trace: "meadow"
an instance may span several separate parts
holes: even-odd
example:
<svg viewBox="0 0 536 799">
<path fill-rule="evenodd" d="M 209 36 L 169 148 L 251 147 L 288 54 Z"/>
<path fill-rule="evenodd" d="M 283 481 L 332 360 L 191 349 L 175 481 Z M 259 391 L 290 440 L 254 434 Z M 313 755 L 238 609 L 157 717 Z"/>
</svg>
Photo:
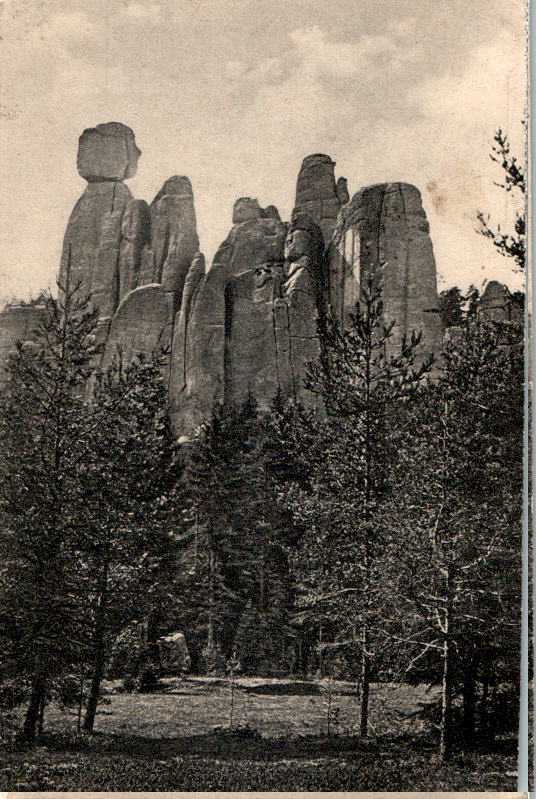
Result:
<svg viewBox="0 0 536 799">
<path fill-rule="evenodd" d="M 453 758 L 449 764 L 440 764 L 435 760 L 436 736 L 417 711 L 435 700 L 436 692 L 424 686 L 374 684 L 371 699 L 371 736 L 362 740 L 358 734 L 358 699 L 354 684 L 344 682 L 271 680 L 244 677 L 233 684 L 223 678 L 163 679 L 155 692 L 144 694 L 122 692 L 120 682 L 108 681 L 93 736 L 77 733 L 77 708 L 64 709 L 52 704 L 47 710 L 45 727 L 38 746 L 31 749 L 17 748 L 8 731 L 15 718 L 3 719 L 4 742 L 0 762 L 0 789 L 16 791 L 104 791 L 125 790 L 148 791 L 263 791 L 460 790 L 505 791 L 516 789 L 516 741 L 512 738 L 500 739 Z"/>
</svg>

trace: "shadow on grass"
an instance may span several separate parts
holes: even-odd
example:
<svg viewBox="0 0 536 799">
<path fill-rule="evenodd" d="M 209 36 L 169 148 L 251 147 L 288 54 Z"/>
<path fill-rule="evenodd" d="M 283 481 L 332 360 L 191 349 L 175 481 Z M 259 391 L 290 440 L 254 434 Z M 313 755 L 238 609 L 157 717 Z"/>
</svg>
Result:
<svg viewBox="0 0 536 799">
<path fill-rule="evenodd" d="M 431 737 L 420 736 L 418 740 L 412 737 L 362 739 L 357 736 L 325 736 L 313 735 L 288 738 L 246 737 L 217 732 L 199 735 L 157 739 L 132 735 L 115 735 L 102 733 L 75 737 L 52 733 L 43 735 L 39 742 L 51 751 L 90 752 L 94 755 L 131 757 L 163 760 L 187 755 L 218 759 L 272 761 L 294 759 L 330 758 L 350 760 L 368 755 L 375 758 L 385 755 L 391 757 L 412 751 L 422 753 L 434 751 L 435 743 Z"/>
</svg>

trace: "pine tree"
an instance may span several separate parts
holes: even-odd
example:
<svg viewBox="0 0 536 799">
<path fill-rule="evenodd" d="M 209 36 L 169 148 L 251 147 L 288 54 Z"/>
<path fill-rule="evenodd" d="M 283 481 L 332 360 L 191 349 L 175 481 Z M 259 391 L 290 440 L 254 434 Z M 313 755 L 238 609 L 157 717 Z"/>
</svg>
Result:
<svg viewBox="0 0 536 799">
<path fill-rule="evenodd" d="M 152 595 L 167 573 L 158 574 L 169 555 L 175 551 L 174 541 L 169 535 L 170 521 L 167 511 L 167 498 L 175 478 L 173 464 L 173 440 L 167 414 L 167 395 L 162 358 L 146 359 L 140 356 L 126 367 L 117 362 L 103 375 L 97 376 L 95 391 L 87 412 L 93 423 L 83 462 L 79 464 L 79 498 L 81 510 L 77 543 L 87 584 L 87 601 L 91 610 L 91 685 L 83 729 L 92 732 L 106 659 L 112 642 L 122 628 L 134 619 L 148 617 L 151 612 Z"/>
<path fill-rule="evenodd" d="M 380 509 L 389 493 L 390 474 L 396 462 L 396 417 L 399 408 L 413 396 L 429 369 L 430 361 L 414 366 L 420 338 L 417 333 L 402 344 L 400 353 L 391 354 L 391 327 L 384 324 L 380 288 L 372 278 L 362 287 L 361 299 L 346 331 L 328 317 L 323 333 L 321 358 L 310 367 L 307 388 L 322 397 L 328 420 L 317 420 L 314 427 L 315 445 L 303 453 L 314 465 L 310 491 L 294 488 L 289 494 L 289 501 L 300 524 L 308 530 L 300 545 L 299 572 L 304 603 L 312 609 L 320 625 L 337 629 L 338 640 L 332 642 L 332 647 L 350 647 L 358 650 L 361 663 L 361 698 L 360 729 L 363 736 L 367 736 L 369 695 L 375 653 L 380 647 L 375 635 L 382 604 L 380 561 L 388 529 L 382 522 Z M 313 428 L 310 420 L 302 428 L 310 436 Z"/>
<path fill-rule="evenodd" d="M 398 565 L 391 576 L 399 599 L 392 611 L 399 628 L 398 641 L 408 648 L 411 669 L 432 657 L 432 669 L 441 668 L 442 693 L 439 756 L 443 761 L 451 757 L 454 740 L 453 702 L 460 685 L 463 689 L 466 744 L 474 738 L 475 682 L 479 673 L 489 670 L 490 663 L 517 649 L 511 646 L 518 630 L 522 469 L 523 384 L 522 333 L 513 326 L 484 324 L 477 314 L 470 316 L 460 337 L 446 346 L 443 357 L 443 373 L 435 385 L 428 387 L 417 406 L 401 452 L 402 476 L 411 472 L 411 480 L 401 479 L 391 515 L 393 520 L 392 561 Z M 516 682 L 517 665 L 514 653 L 509 678 Z"/>
<path fill-rule="evenodd" d="M 501 167 L 504 175 L 504 182 L 496 184 L 508 193 L 514 192 L 521 201 L 521 209 L 515 212 L 514 227 L 514 232 L 504 233 L 499 224 L 495 230 L 489 225 L 489 217 L 482 212 L 478 213 L 477 217 L 480 224 L 479 233 L 492 241 L 495 247 L 500 254 L 515 261 L 516 266 L 514 271 L 523 273 L 526 265 L 526 225 L 527 211 L 526 188 L 526 173 L 524 165 L 519 163 L 517 157 L 511 155 L 510 146 L 507 135 L 499 128 L 494 137 L 494 143 L 490 158 Z"/>
<path fill-rule="evenodd" d="M 267 645 L 272 654 L 262 659 L 265 665 L 269 660 L 273 669 L 281 659 L 283 650 L 289 586 L 287 544 L 293 533 L 288 530 L 289 514 L 280 506 L 267 465 L 265 422 L 258 416 L 253 397 L 248 397 L 240 407 L 215 407 L 211 420 L 201 428 L 186 448 L 182 487 L 189 509 L 188 514 L 191 525 L 190 563 L 195 556 L 191 571 L 195 587 L 190 593 L 205 627 L 205 650 L 215 647 L 230 657 L 237 628 L 249 602 L 262 617 L 265 629 L 269 630 Z M 247 662 L 247 654 L 241 651 L 237 653 L 243 662 Z"/>
<path fill-rule="evenodd" d="M 1 546 L 4 562 L 0 583 L 3 635 L 10 644 L 9 656 L 19 672 L 27 675 L 32 684 L 22 734 L 26 740 L 33 741 L 50 682 L 72 664 L 81 660 L 85 652 L 85 631 L 83 614 L 72 594 L 79 563 L 72 547 L 73 522 L 76 518 L 76 471 L 87 433 L 87 414 L 81 396 L 97 352 L 95 337 L 97 318 L 74 287 L 65 285 L 58 302 L 47 295 L 45 317 L 32 345 L 19 344 L 8 365 L 9 378 L 2 399 L 0 413 L 0 512 L 2 516 Z"/>
</svg>

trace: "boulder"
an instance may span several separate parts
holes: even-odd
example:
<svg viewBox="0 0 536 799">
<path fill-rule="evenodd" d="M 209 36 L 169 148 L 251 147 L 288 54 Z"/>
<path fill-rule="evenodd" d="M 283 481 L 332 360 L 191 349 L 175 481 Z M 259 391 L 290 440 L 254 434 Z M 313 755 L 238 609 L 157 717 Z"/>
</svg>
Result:
<svg viewBox="0 0 536 799">
<path fill-rule="evenodd" d="M 157 642 L 160 664 L 163 673 L 167 675 L 180 675 L 185 672 L 189 671 L 191 663 L 189 652 L 185 637 L 182 632 L 175 632 L 159 638 Z"/>
<path fill-rule="evenodd" d="M 111 181 L 122 181 L 135 175 L 141 151 L 137 147 L 132 129 L 121 123 L 109 122 L 84 130 L 79 139 L 77 166 L 79 174 L 88 182 Z"/>
</svg>

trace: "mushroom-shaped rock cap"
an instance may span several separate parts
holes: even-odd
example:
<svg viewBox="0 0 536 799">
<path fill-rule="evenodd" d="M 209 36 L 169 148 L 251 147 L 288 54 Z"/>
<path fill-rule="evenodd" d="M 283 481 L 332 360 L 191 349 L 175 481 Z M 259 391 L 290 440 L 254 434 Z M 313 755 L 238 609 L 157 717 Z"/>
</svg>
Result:
<svg viewBox="0 0 536 799">
<path fill-rule="evenodd" d="M 235 201 L 233 208 L 233 213 L 232 220 L 233 224 L 237 224 L 254 219 L 261 218 L 264 214 L 256 198 L 246 197 L 241 197 Z"/>
<path fill-rule="evenodd" d="M 79 174 L 89 182 L 112 181 L 121 181 L 135 176 L 138 160 L 141 153 L 136 144 L 134 133 L 131 128 L 121 123 L 115 122 L 109 122 L 84 130 L 79 139 L 77 166 Z"/>
<path fill-rule="evenodd" d="M 277 208 L 273 205 L 268 205 L 264 210 L 264 214 L 265 218 L 274 219 L 278 221 L 281 220 L 279 212 Z"/>
</svg>

